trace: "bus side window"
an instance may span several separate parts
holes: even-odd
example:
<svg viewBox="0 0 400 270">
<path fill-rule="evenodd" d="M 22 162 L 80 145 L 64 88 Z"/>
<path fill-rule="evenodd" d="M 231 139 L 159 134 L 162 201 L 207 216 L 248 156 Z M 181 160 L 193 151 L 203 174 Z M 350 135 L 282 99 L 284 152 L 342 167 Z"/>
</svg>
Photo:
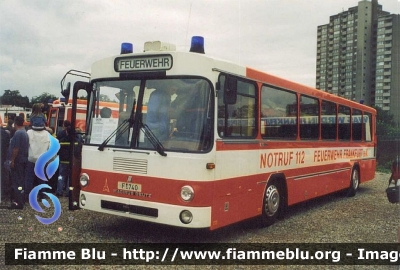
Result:
<svg viewBox="0 0 400 270">
<path fill-rule="evenodd" d="M 217 116 L 218 120 L 218 133 L 220 137 L 224 137 L 225 133 L 226 135 L 225 128 L 225 106 L 223 98 L 224 96 L 224 92 L 226 76 L 222 74 L 220 74 L 216 88 L 217 88 L 218 92 L 218 111 Z"/>
<path fill-rule="evenodd" d="M 334 140 L 336 139 L 337 131 L 337 125 L 336 114 L 337 108 L 335 103 L 326 101 L 322 101 L 321 112 L 321 136 L 322 140 Z"/>
<path fill-rule="evenodd" d="M 256 120 L 256 113 L 257 109 L 256 102 L 256 87 L 255 83 L 230 76 L 220 75 L 219 81 L 220 89 L 218 93 L 218 130 L 220 137 L 239 138 L 253 138 L 257 135 Z"/>
<path fill-rule="evenodd" d="M 58 110 L 58 117 L 57 115 L 58 120 L 57 122 L 57 126 L 52 129 L 56 132 L 57 132 L 56 134 L 62 130 L 63 124 L 65 117 L 66 110 L 69 110 L 69 114 L 71 114 L 71 110 L 73 109 L 69 108 L 67 109 L 60 107 L 60 108 L 55 110 L 55 113 L 56 115 Z M 69 115 L 69 119 L 67 118 L 65 119 L 71 120 L 71 118 Z"/>
<path fill-rule="evenodd" d="M 352 115 L 352 140 L 355 141 L 361 141 L 362 139 L 362 117 L 362 113 L 360 110 L 354 109 L 353 108 Z"/>
<path fill-rule="evenodd" d="M 338 132 L 339 140 L 350 140 L 351 136 L 351 125 L 350 127 L 351 119 L 351 112 L 350 108 L 342 105 L 339 105 L 338 118 Z"/>
<path fill-rule="evenodd" d="M 372 115 L 369 113 L 364 113 L 363 121 L 364 133 L 364 137 L 365 141 L 371 141 L 372 139 Z"/>
<path fill-rule="evenodd" d="M 300 98 L 300 139 L 313 139 L 317 140 L 319 137 L 319 103 L 318 99 L 313 98 L 302 95 Z"/>
<path fill-rule="evenodd" d="M 235 104 L 237 101 L 238 82 L 237 78 L 236 78 L 232 76 L 227 76 L 227 78 L 224 85 L 223 92 L 224 90 L 224 94 L 223 98 L 224 104 Z"/>
<path fill-rule="evenodd" d="M 262 137 L 266 139 L 279 139 L 292 140 L 296 139 L 297 135 L 297 97 L 295 93 L 279 89 L 273 88 L 269 86 L 263 86 L 261 92 L 261 133 Z"/>
<path fill-rule="evenodd" d="M 48 120 L 48 124 L 49 128 L 51 128 L 57 135 L 58 130 L 56 130 L 57 123 L 57 109 L 53 108 L 51 108 L 49 113 Z M 62 128 L 62 124 L 61 122 L 61 126 Z M 60 126 L 59 123 L 58 126 Z"/>
</svg>

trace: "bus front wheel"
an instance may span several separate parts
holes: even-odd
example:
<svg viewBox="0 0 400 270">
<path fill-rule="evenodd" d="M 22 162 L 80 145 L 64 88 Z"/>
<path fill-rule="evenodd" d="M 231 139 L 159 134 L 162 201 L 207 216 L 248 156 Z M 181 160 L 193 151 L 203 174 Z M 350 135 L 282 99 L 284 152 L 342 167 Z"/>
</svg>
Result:
<svg viewBox="0 0 400 270">
<path fill-rule="evenodd" d="M 265 226 L 269 226 L 273 224 L 282 211 L 283 205 L 283 192 L 279 185 L 278 186 L 274 180 L 272 183 L 268 183 L 268 184 L 265 191 L 263 202 L 262 220 L 262 224 Z"/>
</svg>

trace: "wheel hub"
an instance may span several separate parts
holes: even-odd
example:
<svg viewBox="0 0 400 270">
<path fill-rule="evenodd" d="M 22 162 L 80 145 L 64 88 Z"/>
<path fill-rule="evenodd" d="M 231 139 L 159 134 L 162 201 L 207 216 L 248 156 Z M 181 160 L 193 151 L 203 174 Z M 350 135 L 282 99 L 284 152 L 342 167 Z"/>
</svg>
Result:
<svg viewBox="0 0 400 270">
<path fill-rule="evenodd" d="M 278 211 L 280 202 L 280 198 L 278 189 L 273 185 L 272 185 L 267 188 L 265 202 L 265 212 L 268 216 L 272 216 L 273 215 Z"/>
</svg>

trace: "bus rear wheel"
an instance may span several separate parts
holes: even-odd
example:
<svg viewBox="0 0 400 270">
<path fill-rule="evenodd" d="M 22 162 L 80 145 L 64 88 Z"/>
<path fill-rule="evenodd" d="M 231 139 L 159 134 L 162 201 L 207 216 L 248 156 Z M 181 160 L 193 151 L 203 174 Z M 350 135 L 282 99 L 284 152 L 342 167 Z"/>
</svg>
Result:
<svg viewBox="0 0 400 270">
<path fill-rule="evenodd" d="M 283 205 L 283 192 L 279 185 L 278 186 L 274 180 L 273 182 L 272 182 L 267 185 L 264 196 L 263 203 L 262 221 L 262 225 L 267 226 L 273 225 L 282 211 Z"/>
<path fill-rule="evenodd" d="M 358 187 L 359 187 L 360 180 L 360 176 L 359 171 L 357 167 L 353 167 L 351 175 L 350 184 L 350 186 L 348 190 L 347 195 L 348 197 L 352 197 L 356 195 Z"/>
</svg>

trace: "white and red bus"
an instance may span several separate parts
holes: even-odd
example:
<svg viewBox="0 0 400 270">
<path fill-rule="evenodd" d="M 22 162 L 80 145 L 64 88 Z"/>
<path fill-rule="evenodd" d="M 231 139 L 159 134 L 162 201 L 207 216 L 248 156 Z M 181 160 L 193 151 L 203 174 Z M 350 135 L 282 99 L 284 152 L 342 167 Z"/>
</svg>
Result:
<svg viewBox="0 0 400 270">
<path fill-rule="evenodd" d="M 30 116 L 32 112 L 32 109 L 30 108 L 19 107 L 10 105 L 1 105 L 0 108 L 0 125 L 4 127 L 8 125 L 8 120 L 14 120 L 16 116 L 22 116 L 24 119 L 24 126 L 28 126 L 29 124 Z"/>
<path fill-rule="evenodd" d="M 80 193 L 73 196 L 74 203 L 84 209 L 151 222 L 189 228 L 208 228 L 212 230 L 250 218 L 259 217 L 263 224 L 270 225 L 283 213 L 285 207 L 340 190 L 347 190 L 348 195 L 355 195 L 359 184 L 374 179 L 376 161 L 375 110 L 367 106 L 249 68 L 204 55 L 203 37 L 193 37 L 190 52 L 178 52 L 173 45 L 160 42 L 147 42 L 142 51 L 133 54 L 131 44 L 122 44 L 121 54 L 98 61 L 92 65 L 90 82 L 75 82 L 73 90 L 74 101 L 82 90 L 88 93 L 89 106 L 86 125 L 86 139 L 82 151 L 82 165 L 79 182 L 74 178 L 72 188 Z M 119 103 L 118 116 L 105 119 L 99 116 L 100 97 L 106 97 Z M 168 103 L 156 103 L 166 99 Z"/>
</svg>

